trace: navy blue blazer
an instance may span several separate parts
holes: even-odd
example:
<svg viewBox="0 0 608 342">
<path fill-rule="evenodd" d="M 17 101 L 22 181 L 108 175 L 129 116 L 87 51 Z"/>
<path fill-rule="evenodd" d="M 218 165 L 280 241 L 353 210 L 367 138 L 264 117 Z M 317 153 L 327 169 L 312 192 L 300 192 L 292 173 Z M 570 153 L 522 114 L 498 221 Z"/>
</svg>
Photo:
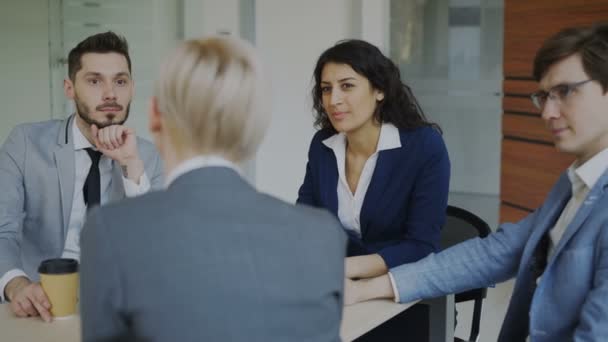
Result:
<svg viewBox="0 0 608 342">
<path fill-rule="evenodd" d="M 431 253 L 439 250 L 440 230 L 444 223 L 449 188 L 450 164 L 446 147 L 440 133 L 431 127 L 426 126 L 410 130 L 400 130 L 401 148 L 380 151 L 378 157 L 375 169 L 360 212 L 361 238 L 347 230 L 349 237 L 348 256 L 373 254 L 378 253 L 383 259 L 389 268 L 416 261 Z M 299 190 L 297 203 L 328 209 L 337 217 L 338 205 L 337 190 L 338 174 L 336 158 L 332 150 L 322 142 L 335 133 L 326 130 L 316 132 L 310 145 L 305 178 Z"/>
</svg>

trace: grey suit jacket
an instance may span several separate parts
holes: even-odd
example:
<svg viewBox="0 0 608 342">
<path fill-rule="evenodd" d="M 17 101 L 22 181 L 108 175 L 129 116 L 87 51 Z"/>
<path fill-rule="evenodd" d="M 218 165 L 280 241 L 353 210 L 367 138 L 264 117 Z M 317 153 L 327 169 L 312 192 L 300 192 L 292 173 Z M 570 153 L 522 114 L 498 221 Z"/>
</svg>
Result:
<svg viewBox="0 0 608 342">
<path fill-rule="evenodd" d="M 33 280 L 38 280 L 37 267 L 42 260 L 61 256 L 64 248 L 73 199 L 75 176 L 75 158 L 71 126 L 73 115 L 64 120 L 53 120 L 37 123 L 22 124 L 14 128 L 0 149 L 0 277 L 9 270 L 16 268 L 21 269 Z M 138 139 L 138 147 L 152 188 L 162 188 L 162 165 L 153 144 L 142 139 Z M 114 162 L 113 169 L 111 200 L 117 200 L 125 197 L 121 171 L 119 166 Z"/>
<path fill-rule="evenodd" d="M 81 236 L 81 311 L 84 342 L 128 335 L 129 330 L 147 341 L 339 341 L 339 327 L 341 318 L 346 238 L 339 223 L 330 213 L 312 207 L 291 205 L 257 192 L 230 168 L 208 167 L 189 172 L 176 179 L 166 191 L 151 193 L 93 210 L 90 214 Z"/>
</svg>

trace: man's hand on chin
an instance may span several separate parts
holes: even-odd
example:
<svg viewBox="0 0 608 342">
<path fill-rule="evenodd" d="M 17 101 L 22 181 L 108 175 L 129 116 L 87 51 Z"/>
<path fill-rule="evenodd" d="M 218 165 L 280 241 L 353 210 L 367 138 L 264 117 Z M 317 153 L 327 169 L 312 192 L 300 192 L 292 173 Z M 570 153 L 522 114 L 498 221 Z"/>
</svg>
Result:
<svg viewBox="0 0 608 342">
<path fill-rule="evenodd" d="M 98 130 L 97 125 L 91 125 L 91 131 L 97 150 L 120 164 L 124 177 L 138 184 L 141 176 L 144 172 L 144 164 L 140 157 L 138 152 L 136 135 L 134 130 L 122 125 L 112 125 Z"/>
</svg>

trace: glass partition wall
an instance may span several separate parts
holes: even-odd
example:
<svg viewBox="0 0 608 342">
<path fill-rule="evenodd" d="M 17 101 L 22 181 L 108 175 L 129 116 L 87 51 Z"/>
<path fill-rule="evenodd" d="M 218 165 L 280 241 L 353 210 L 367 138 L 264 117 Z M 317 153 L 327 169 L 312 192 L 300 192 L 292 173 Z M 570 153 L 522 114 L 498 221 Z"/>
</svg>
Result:
<svg viewBox="0 0 608 342">
<path fill-rule="evenodd" d="M 497 0 L 391 0 L 390 5 L 390 56 L 399 66 L 404 80 L 413 90 L 428 117 L 441 125 L 450 154 L 452 166 L 451 191 L 456 192 L 497 195 L 499 191 L 501 92 L 502 83 L 503 1 Z"/>
</svg>

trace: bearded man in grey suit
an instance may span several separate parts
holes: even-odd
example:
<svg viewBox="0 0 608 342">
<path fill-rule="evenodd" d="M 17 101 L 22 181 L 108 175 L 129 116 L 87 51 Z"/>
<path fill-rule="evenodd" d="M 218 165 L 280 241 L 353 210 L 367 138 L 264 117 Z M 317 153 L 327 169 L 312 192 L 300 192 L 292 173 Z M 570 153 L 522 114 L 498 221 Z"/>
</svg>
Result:
<svg viewBox="0 0 608 342">
<path fill-rule="evenodd" d="M 91 212 L 82 233 L 81 296 L 82 333 L 84 341 L 105 340 L 134 333 L 145 341 L 339 341 L 346 238 L 339 223 L 330 213 L 311 207 L 292 205 L 258 192 L 242 178 L 237 164 L 253 156 L 265 132 L 269 119 L 264 92 L 268 87 L 262 80 L 262 72 L 251 47 L 242 41 L 227 37 L 183 42 L 163 66 L 150 111 L 150 129 L 167 171 L 167 189 L 96 209 Z"/>
<path fill-rule="evenodd" d="M 136 137 L 135 132 L 123 125 L 128 117 L 133 90 L 130 59 L 126 40 L 110 31 L 88 37 L 71 50 L 68 57 L 68 77 L 64 82 L 65 95 L 74 101 L 77 113 L 64 120 L 56 120 L 20 125 L 14 128 L 0 150 L 0 245 L 0 300 L 9 300 L 12 311 L 18 316 L 41 316 L 46 322 L 51 319 L 49 301 L 38 281 L 37 267 L 43 259 L 60 257 L 79 258 L 79 237 L 87 208 L 147 192 L 152 187 L 162 187 L 162 167 L 159 156 L 152 144 Z"/>
</svg>

